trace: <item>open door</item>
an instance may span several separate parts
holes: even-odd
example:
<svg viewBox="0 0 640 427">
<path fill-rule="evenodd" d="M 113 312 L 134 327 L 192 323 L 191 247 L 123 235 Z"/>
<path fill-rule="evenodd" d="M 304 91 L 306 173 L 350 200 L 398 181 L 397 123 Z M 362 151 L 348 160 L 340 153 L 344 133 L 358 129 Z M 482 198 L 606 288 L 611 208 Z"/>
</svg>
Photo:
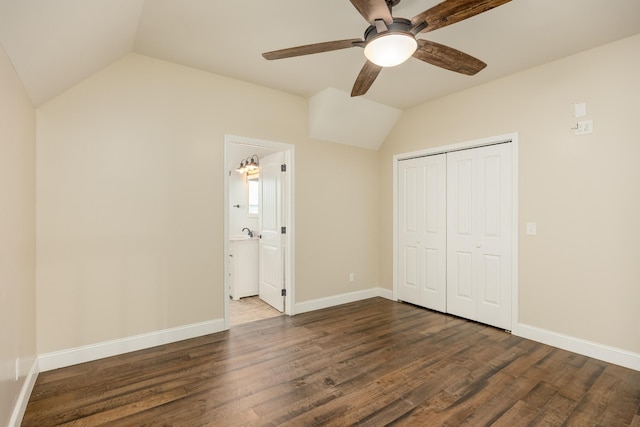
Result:
<svg viewBox="0 0 640 427">
<path fill-rule="evenodd" d="M 259 251 L 259 298 L 280 311 L 284 311 L 284 233 L 282 185 L 283 176 L 282 167 L 284 163 L 284 152 L 279 152 L 266 156 L 260 160 L 260 203 L 259 226 L 260 230 Z"/>
</svg>

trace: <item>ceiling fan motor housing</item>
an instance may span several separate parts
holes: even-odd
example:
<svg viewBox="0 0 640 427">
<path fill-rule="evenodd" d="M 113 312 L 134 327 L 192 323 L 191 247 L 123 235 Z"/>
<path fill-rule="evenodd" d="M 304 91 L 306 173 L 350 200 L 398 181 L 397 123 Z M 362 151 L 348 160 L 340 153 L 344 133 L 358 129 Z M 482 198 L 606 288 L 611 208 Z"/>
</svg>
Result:
<svg viewBox="0 0 640 427">
<path fill-rule="evenodd" d="M 369 26 L 365 31 L 364 36 L 365 41 L 369 42 L 371 40 L 380 35 L 385 35 L 393 33 L 398 33 L 411 35 L 413 38 L 413 35 L 410 31 L 412 27 L 412 23 L 409 19 L 401 18 L 394 18 L 393 23 L 389 24 L 384 24 L 385 29 L 381 31 L 378 31 L 378 28 L 374 25 Z"/>
</svg>

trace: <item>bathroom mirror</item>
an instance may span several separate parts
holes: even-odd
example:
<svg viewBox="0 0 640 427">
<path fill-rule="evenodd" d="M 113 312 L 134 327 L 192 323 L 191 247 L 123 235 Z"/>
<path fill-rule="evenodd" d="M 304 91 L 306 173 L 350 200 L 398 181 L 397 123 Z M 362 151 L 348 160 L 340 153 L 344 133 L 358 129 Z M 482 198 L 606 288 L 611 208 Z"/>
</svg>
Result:
<svg viewBox="0 0 640 427">
<path fill-rule="evenodd" d="M 247 175 L 248 192 L 247 190 L 248 200 L 247 204 L 248 208 L 248 215 L 251 217 L 257 217 L 259 214 L 259 176 L 260 175 L 256 174 Z"/>
</svg>

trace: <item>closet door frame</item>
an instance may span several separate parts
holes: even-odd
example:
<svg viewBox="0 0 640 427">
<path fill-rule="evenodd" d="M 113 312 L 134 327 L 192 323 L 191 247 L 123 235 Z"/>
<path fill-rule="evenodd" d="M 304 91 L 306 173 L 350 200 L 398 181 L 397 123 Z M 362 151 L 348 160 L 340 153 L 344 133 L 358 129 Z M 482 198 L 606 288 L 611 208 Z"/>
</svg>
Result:
<svg viewBox="0 0 640 427">
<path fill-rule="evenodd" d="M 518 172 L 519 168 L 518 155 L 518 132 L 484 138 L 447 145 L 429 148 L 422 150 L 394 155 L 393 160 L 393 300 L 398 302 L 398 244 L 399 240 L 398 227 L 399 216 L 398 195 L 398 169 L 400 161 L 415 158 L 504 143 L 511 143 L 512 192 L 511 245 L 512 249 L 511 256 L 512 269 L 511 320 L 511 332 L 517 335 L 517 328 L 519 316 L 518 265 Z"/>
</svg>

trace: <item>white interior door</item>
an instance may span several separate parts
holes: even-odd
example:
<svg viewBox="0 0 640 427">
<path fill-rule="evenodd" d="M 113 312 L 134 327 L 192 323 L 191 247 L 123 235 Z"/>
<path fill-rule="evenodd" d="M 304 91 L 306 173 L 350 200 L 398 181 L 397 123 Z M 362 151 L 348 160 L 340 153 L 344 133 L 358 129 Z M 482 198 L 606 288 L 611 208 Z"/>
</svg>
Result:
<svg viewBox="0 0 640 427">
<path fill-rule="evenodd" d="M 280 311 L 284 311 L 284 297 L 282 293 L 284 286 L 284 240 L 281 228 L 283 224 L 282 172 L 280 167 L 284 162 L 284 153 L 278 152 L 265 157 L 260 160 L 260 195 L 259 226 L 260 230 L 259 249 L 259 298 Z"/>
<path fill-rule="evenodd" d="M 500 144 L 447 153 L 447 213 L 448 217 L 447 250 L 447 312 L 506 329 L 511 329 L 511 291 L 512 287 L 511 256 L 511 197 L 512 193 L 511 144 Z"/>
<path fill-rule="evenodd" d="M 400 161 L 398 169 L 398 194 L 399 214 L 398 231 L 399 235 L 398 250 L 398 299 L 446 313 L 446 158 L 445 154 Z"/>
</svg>

